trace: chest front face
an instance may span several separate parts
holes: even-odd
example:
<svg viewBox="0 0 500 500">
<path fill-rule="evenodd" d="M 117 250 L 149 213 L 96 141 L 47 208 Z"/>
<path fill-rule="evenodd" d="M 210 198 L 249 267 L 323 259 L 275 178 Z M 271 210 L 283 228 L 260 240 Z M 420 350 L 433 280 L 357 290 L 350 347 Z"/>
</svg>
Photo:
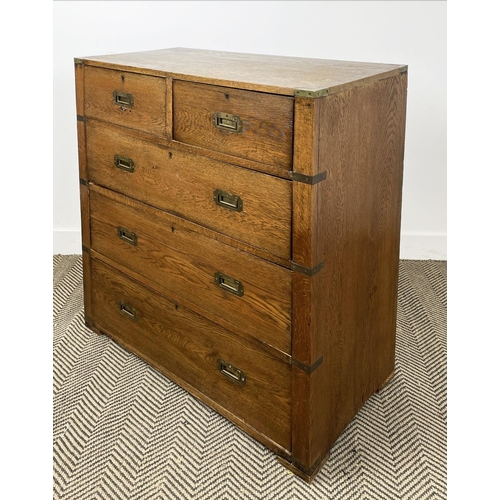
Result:
<svg viewBox="0 0 500 500">
<path fill-rule="evenodd" d="M 85 315 L 87 326 L 114 339 L 278 454 L 286 465 L 309 482 L 327 458 L 330 447 L 366 399 L 383 383 L 393 370 L 406 85 L 406 67 L 246 55 L 184 49 L 172 49 L 142 54 L 125 54 L 75 60 L 81 198 Z"/>
</svg>

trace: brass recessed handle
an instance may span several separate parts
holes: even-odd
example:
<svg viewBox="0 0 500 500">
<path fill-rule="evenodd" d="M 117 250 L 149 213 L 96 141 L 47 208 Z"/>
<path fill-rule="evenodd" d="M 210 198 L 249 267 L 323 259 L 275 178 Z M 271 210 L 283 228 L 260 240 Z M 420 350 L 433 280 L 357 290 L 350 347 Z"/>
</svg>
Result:
<svg viewBox="0 0 500 500">
<path fill-rule="evenodd" d="M 129 304 L 123 301 L 122 301 L 118 303 L 118 305 L 119 309 L 122 314 L 130 319 L 136 321 L 138 317 L 137 310 Z"/>
<path fill-rule="evenodd" d="M 243 211 L 243 203 L 242 199 L 238 196 L 219 189 L 215 189 L 213 196 L 215 203 L 220 206 L 227 209 L 237 211 Z"/>
<path fill-rule="evenodd" d="M 214 276 L 216 285 L 220 288 L 224 290 L 240 297 L 244 296 L 244 289 L 243 284 L 239 281 L 229 276 L 217 271 Z"/>
<path fill-rule="evenodd" d="M 216 111 L 212 116 L 212 122 L 215 127 L 219 129 L 239 133 L 242 129 L 242 123 L 241 119 L 237 116 L 227 113 Z"/>
<path fill-rule="evenodd" d="M 115 155 L 114 158 L 114 163 L 116 167 L 127 172 L 132 173 L 133 173 L 135 169 L 135 165 L 133 160 L 130 158 L 125 157 L 120 155 Z"/>
<path fill-rule="evenodd" d="M 242 370 L 227 362 L 219 358 L 217 361 L 218 368 L 221 373 L 231 380 L 241 385 L 246 385 L 246 377 Z"/>
<path fill-rule="evenodd" d="M 134 99 L 132 94 L 123 92 L 116 90 L 113 93 L 113 100 L 114 104 L 121 106 L 129 107 L 133 107 L 134 103 Z"/>
<path fill-rule="evenodd" d="M 117 231 L 119 238 L 128 243 L 134 246 L 138 245 L 137 244 L 137 235 L 133 232 L 121 226 L 117 228 Z"/>
</svg>

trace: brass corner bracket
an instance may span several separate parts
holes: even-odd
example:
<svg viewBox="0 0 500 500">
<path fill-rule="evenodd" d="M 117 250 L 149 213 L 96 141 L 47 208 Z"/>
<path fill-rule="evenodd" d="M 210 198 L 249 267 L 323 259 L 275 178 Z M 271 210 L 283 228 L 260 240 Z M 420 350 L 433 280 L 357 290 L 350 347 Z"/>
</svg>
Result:
<svg viewBox="0 0 500 500">
<path fill-rule="evenodd" d="M 322 89 L 314 91 L 299 89 L 295 89 L 293 94 L 297 97 L 302 97 L 313 98 L 311 99 L 327 96 L 329 93 L 329 88 L 324 88 L 326 89 Z"/>
</svg>

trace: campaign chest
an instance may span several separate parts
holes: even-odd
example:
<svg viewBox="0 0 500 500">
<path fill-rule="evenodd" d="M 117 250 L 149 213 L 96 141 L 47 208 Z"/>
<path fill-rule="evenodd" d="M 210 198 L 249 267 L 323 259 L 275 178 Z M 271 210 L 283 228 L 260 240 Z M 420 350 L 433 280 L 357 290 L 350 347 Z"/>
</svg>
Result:
<svg viewBox="0 0 500 500">
<path fill-rule="evenodd" d="M 268 56 L 178 48 L 75 59 L 76 95 L 83 252 L 85 323 L 97 333 L 105 333 L 276 453 L 284 465 L 309 482 L 328 458 L 328 451 L 365 401 L 389 379 L 394 370 L 396 311 L 407 84 L 407 66 Z"/>
</svg>

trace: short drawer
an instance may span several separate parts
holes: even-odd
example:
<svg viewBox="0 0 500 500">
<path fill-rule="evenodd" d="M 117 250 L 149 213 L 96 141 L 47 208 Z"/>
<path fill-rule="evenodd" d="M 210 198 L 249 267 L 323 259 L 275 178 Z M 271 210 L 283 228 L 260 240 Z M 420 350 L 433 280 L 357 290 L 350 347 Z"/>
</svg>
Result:
<svg viewBox="0 0 500 500">
<path fill-rule="evenodd" d="M 236 332 L 242 332 L 289 354 L 291 349 L 291 272 L 287 269 L 254 256 L 187 228 L 181 219 L 115 193 L 100 188 L 98 193 L 93 187 L 90 192 L 91 234 L 92 249 L 144 278 L 144 282 L 161 292 L 174 295 L 224 321 L 224 325 Z"/>
<path fill-rule="evenodd" d="M 228 154 L 281 168 L 287 171 L 292 170 L 293 98 L 289 97 L 182 81 L 173 81 L 173 138 L 178 141 L 222 152 Z"/>
<path fill-rule="evenodd" d="M 267 251 L 276 256 L 288 260 L 291 254 L 291 181 L 286 180 L 178 150 L 160 148 L 157 143 L 144 141 L 115 127 L 89 120 L 87 124 L 87 153 L 89 178 L 99 184 L 157 207 L 173 212 L 216 231 Z"/>
<path fill-rule="evenodd" d="M 94 118 L 164 137 L 166 133 L 166 82 L 165 78 L 137 74 L 114 70 L 85 66 L 84 81 L 85 105 L 85 116 Z"/>
<path fill-rule="evenodd" d="M 170 300 L 151 291 L 105 264 L 95 259 L 92 262 L 92 309 L 95 324 L 124 346 L 155 366 L 175 375 L 242 420 L 286 449 L 290 449 L 291 423 L 291 379 L 290 366 L 245 341 L 234 334 Z"/>
</svg>

